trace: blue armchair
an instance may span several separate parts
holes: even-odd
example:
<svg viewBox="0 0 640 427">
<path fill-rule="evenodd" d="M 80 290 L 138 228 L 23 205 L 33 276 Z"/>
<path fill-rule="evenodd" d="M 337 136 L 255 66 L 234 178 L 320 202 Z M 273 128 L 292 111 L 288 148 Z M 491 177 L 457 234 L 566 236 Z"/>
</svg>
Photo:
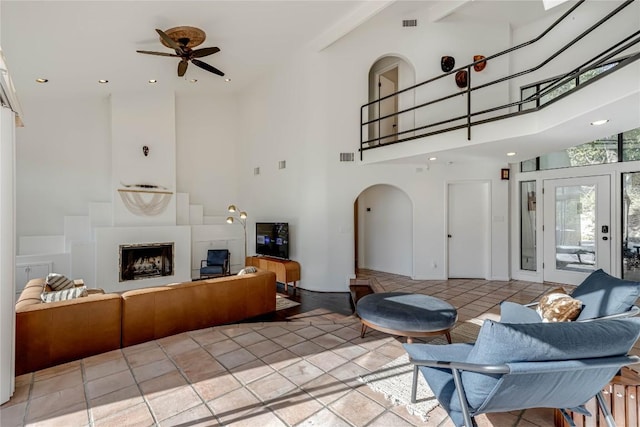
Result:
<svg viewBox="0 0 640 427">
<path fill-rule="evenodd" d="M 230 275 L 230 252 L 226 249 L 211 249 L 207 251 L 207 259 L 201 261 L 200 278 L 207 278 Z"/>
<path fill-rule="evenodd" d="M 609 427 L 616 426 L 600 391 L 623 366 L 640 362 L 640 358 L 627 354 L 640 335 L 640 319 L 631 318 L 583 322 L 507 324 L 486 320 L 482 326 L 475 344 L 432 345 L 428 344 L 403 344 L 414 366 L 412 398 L 415 402 L 418 373 L 422 374 L 437 398 L 456 426 L 474 426 L 473 417 L 481 413 L 502 412 L 542 407 L 561 409 L 568 421 L 566 409 L 585 414 L 589 414 L 583 405 L 596 395 Z"/>
<path fill-rule="evenodd" d="M 581 322 L 617 318 L 633 317 L 640 314 L 640 308 L 635 304 L 640 295 L 640 282 L 625 280 L 614 277 L 600 269 L 593 272 L 577 287 L 571 292 L 570 296 L 581 301 L 583 306 L 576 321 Z M 501 322 L 508 323 L 530 323 L 541 322 L 542 319 L 535 309 L 537 302 L 522 305 L 512 302 L 506 301 L 501 303 Z"/>
</svg>

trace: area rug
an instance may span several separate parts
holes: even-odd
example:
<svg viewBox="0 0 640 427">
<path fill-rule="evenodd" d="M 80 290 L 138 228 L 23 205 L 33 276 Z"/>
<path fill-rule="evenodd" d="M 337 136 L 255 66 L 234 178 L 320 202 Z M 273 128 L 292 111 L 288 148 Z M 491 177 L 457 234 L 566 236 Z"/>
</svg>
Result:
<svg viewBox="0 0 640 427">
<path fill-rule="evenodd" d="M 411 391 L 413 375 L 413 367 L 409 362 L 409 356 L 405 354 L 385 365 L 376 371 L 359 377 L 360 381 L 366 383 L 371 389 L 384 395 L 386 399 L 397 405 L 402 405 L 406 407 L 408 412 L 419 417 L 424 421 L 428 421 L 428 413 L 438 406 L 438 402 L 422 375 L 418 375 L 418 383 L 416 403 L 411 403 Z M 472 321 L 462 323 L 451 330 L 452 342 L 457 343 L 472 342 L 476 340 L 480 325 Z M 446 337 L 438 336 L 427 341 L 431 344 L 447 344 Z"/>
<path fill-rule="evenodd" d="M 293 301 L 282 295 L 276 294 L 276 311 L 285 309 L 293 307 L 300 305 L 300 303 Z"/>
<path fill-rule="evenodd" d="M 359 380 L 367 384 L 371 389 L 384 395 L 386 399 L 397 405 L 404 405 L 409 413 L 418 416 L 424 421 L 428 421 L 428 413 L 440 404 L 427 384 L 423 376 L 419 374 L 416 399 L 416 403 L 411 403 L 411 390 L 413 374 L 413 365 L 409 363 L 408 355 L 405 354 L 385 365 L 377 371 L 370 374 L 360 376 Z"/>
</svg>

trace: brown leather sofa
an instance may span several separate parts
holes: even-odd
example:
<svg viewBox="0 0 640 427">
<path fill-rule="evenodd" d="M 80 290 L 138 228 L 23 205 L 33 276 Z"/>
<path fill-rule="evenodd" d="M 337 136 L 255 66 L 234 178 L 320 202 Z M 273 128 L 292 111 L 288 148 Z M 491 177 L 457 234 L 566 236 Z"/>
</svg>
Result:
<svg viewBox="0 0 640 427">
<path fill-rule="evenodd" d="M 276 278 L 274 272 L 260 271 L 240 276 L 228 276 L 211 279 L 129 291 L 119 294 L 94 294 L 73 300 L 43 303 L 40 298 L 45 279 L 33 279 L 26 286 L 16 304 L 16 375 L 22 374 L 127 346 L 187 331 L 233 322 L 275 311 Z"/>
<path fill-rule="evenodd" d="M 229 323 L 275 311 L 276 291 L 276 282 L 275 273 L 263 270 L 257 272 L 238 276 L 229 276 L 157 287 L 128 291 L 122 294 L 122 346 L 124 347 L 176 334 L 181 332 Z"/>
<path fill-rule="evenodd" d="M 95 294 L 72 300 L 43 303 L 40 298 L 46 279 L 38 278 L 28 282 L 16 303 L 16 348 L 15 352 L 16 368 L 16 375 L 22 374 L 93 355 L 120 348 L 121 344 L 121 297 L 117 294 Z"/>
</svg>

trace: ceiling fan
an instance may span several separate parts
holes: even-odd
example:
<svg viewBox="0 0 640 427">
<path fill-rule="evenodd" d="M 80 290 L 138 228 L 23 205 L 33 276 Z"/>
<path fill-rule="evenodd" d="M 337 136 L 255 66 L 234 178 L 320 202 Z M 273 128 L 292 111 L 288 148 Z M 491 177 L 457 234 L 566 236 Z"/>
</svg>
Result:
<svg viewBox="0 0 640 427">
<path fill-rule="evenodd" d="M 180 58 L 177 70 L 178 76 L 182 77 L 186 72 L 189 62 L 205 70 L 220 76 L 224 76 L 223 72 L 216 68 L 198 59 L 210 55 L 215 54 L 221 50 L 217 47 L 209 47 L 192 50 L 192 48 L 199 45 L 204 42 L 206 35 L 204 31 L 194 27 L 182 26 L 169 29 L 165 31 L 158 29 L 155 30 L 159 34 L 162 44 L 174 50 L 175 54 L 171 53 L 137 50 L 138 53 L 162 56 L 176 57 Z"/>
</svg>

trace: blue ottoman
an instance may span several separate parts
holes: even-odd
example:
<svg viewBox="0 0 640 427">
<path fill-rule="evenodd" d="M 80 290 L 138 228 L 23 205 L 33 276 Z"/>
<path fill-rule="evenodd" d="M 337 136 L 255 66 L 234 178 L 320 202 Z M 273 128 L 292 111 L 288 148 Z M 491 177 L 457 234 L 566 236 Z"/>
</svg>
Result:
<svg viewBox="0 0 640 427">
<path fill-rule="evenodd" d="M 361 337 L 363 337 L 368 327 L 387 333 L 407 337 L 407 342 L 411 343 L 413 337 L 420 337 L 444 334 L 450 344 L 451 342 L 450 329 L 454 326 L 457 319 L 457 310 L 450 304 L 437 298 L 426 295 L 396 292 L 378 293 L 366 295 L 359 300 L 356 307 L 356 312 L 362 323 Z"/>
</svg>

